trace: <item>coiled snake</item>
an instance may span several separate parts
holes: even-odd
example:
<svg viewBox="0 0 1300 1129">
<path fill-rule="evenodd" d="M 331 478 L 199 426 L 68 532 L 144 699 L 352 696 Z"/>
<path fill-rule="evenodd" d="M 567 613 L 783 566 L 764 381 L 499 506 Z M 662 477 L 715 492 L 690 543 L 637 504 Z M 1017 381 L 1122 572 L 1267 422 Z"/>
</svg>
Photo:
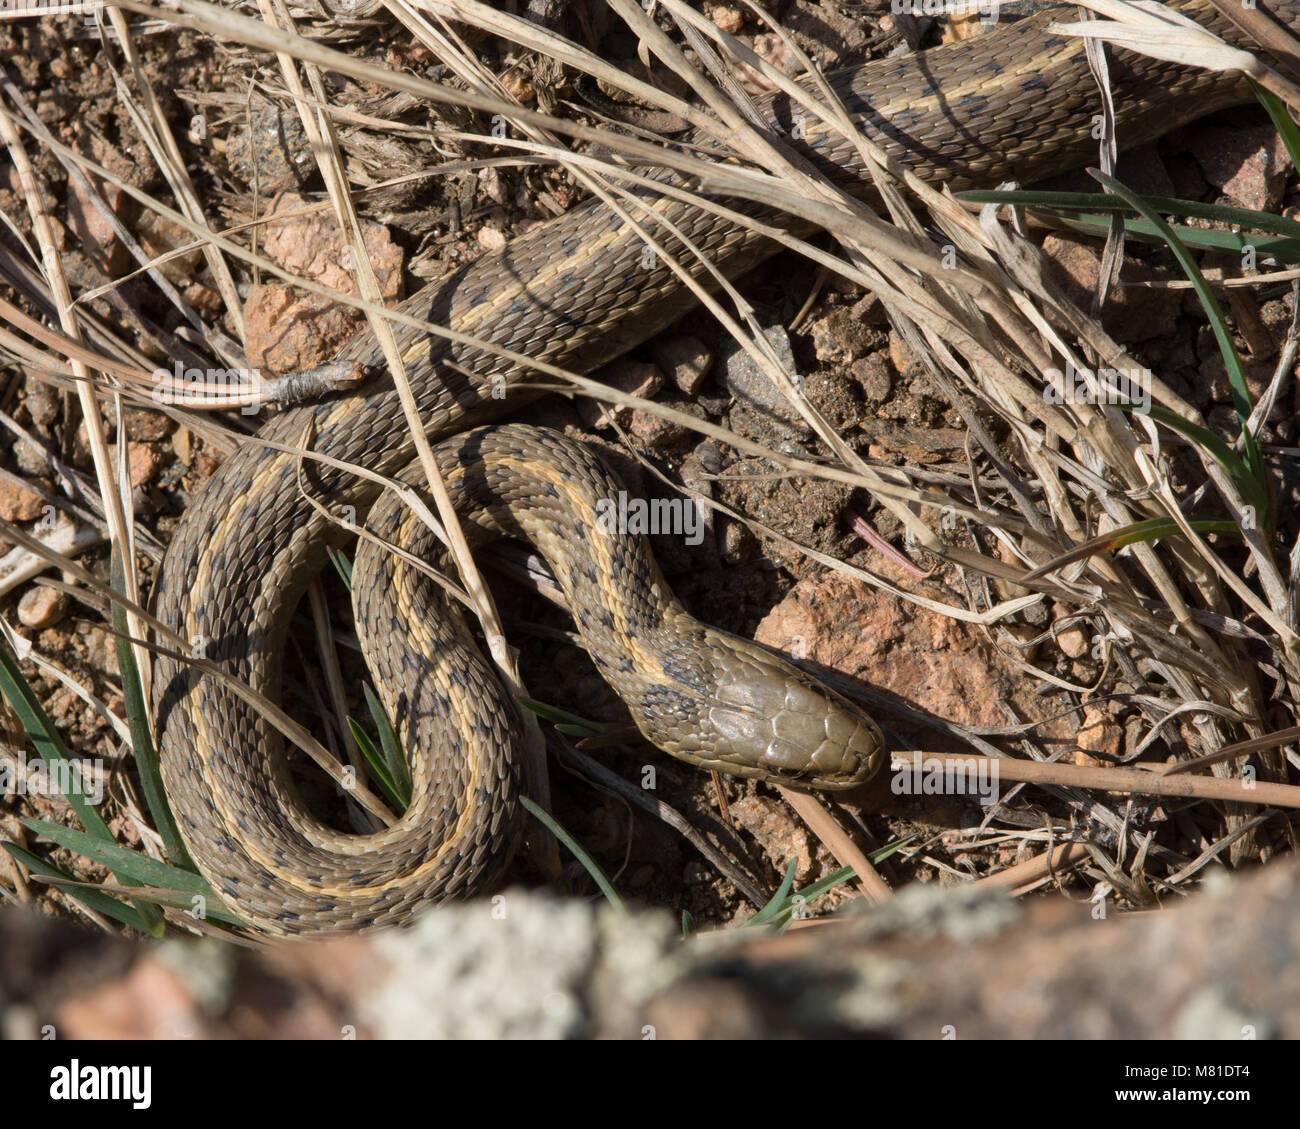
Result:
<svg viewBox="0 0 1300 1129">
<path fill-rule="evenodd" d="M 397 824 L 372 835 L 345 835 L 309 815 L 294 794 L 278 734 L 221 681 L 167 657 L 156 665 L 155 704 L 164 782 L 188 848 L 210 884 L 248 924 L 278 935 L 400 922 L 425 902 L 487 889 L 500 878 L 519 833 L 517 711 L 438 589 L 416 570 L 363 542 L 357 553 L 354 603 L 358 630 L 411 762 L 413 801 Z M 620 489 L 596 459 L 568 440 L 532 427 L 469 428 L 526 402 L 530 392 L 509 363 L 478 348 L 434 342 L 399 328 L 399 343 L 441 468 L 472 532 L 531 538 L 549 559 L 599 669 L 625 699 L 648 740 L 693 763 L 814 786 L 845 787 L 869 777 L 886 759 L 881 734 L 864 713 L 763 649 L 700 626 L 673 600 L 644 545 L 593 532 L 593 506 Z M 1073 14 L 1058 10 L 974 39 L 828 76 L 866 133 L 929 180 L 961 187 L 1039 178 L 1095 157 L 1096 90 L 1078 41 L 1049 36 L 1046 22 Z M 300 490 L 302 459 L 252 443 L 225 462 L 187 509 L 166 555 L 154 597 L 159 618 L 252 688 L 276 700 L 289 616 L 339 534 Z M 461 332 L 584 373 L 678 318 L 692 298 L 617 216 L 591 203 L 580 206 L 414 295 L 402 308 Z M 394 475 L 411 461 L 411 442 L 391 380 L 379 378 L 365 392 L 287 411 L 264 426 L 261 437 L 292 446 L 311 434 L 316 452 Z M 1202 74 L 1116 50 L 1111 72 L 1122 142 L 1136 143 L 1244 95 L 1237 76 Z M 773 244 L 713 216 L 666 198 L 652 206 L 731 276 L 773 252 Z M 792 144 L 844 183 L 866 186 L 852 148 L 811 121 Z M 373 485 L 320 463 L 307 474 L 314 499 L 335 513 L 372 506 Z M 423 552 L 433 539 L 395 503 L 384 501 L 369 518 L 378 533 Z M 1231 39 L 1231 27 L 1202 0 L 1176 5 Z M 363 337 L 343 352 L 350 359 L 376 361 L 374 342 Z M 1300 22 L 1300 3 L 1265 5 L 1289 26 Z M 656 232 L 683 263 L 695 261 L 665 226 Z M 769 102 L 773 120 L 789 130 L 790 108 L 780 96 Z"/>
</svg>

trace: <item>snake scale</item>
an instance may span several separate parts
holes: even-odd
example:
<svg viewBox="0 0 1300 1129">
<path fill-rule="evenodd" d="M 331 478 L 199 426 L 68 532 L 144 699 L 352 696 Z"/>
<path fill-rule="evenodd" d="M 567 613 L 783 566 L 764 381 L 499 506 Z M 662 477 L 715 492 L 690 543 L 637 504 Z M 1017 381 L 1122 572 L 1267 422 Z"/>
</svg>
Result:
<svg viewBox="0 0 1300 1129">
<path fill-rule="evenodd" d="M 428 902 L 487 890 L 501 878 L 519 836 L 518 709 L 475 648 L 465 623 L 421 572 L 363 541 L 357 551 L 353 610 L 376 682 L 412 763 L 413 801 L 396 824 L 369 835 L 345 834 L 312 817 L 296 794 L 278 733 L 219 679 L 166 656 L 156 664 L 154 701 L 164 783 L 187 847 L 204 877 L 241 918 L 267 934 L 290 935 L 397 923 Z M 524 536 L 539 545 L 569 598 L 584 642 L 651 742 L 693 763 L 810 786 L 846 787 L 869 777 L 886 759 L 881 734 L 866 714 L 759 647 L 701 626 L 672 598 L 644 544 L 592 533 L 592 506 L 620 489 L 597 459 L 572 442 L 534 427 L 479 427 L 534 396 L 512 364 L 480 348 L 444 342 L 398 327 L 399 343 L 437 458 L 473 540 Z M 1047 23 L 1074 13 L 1061 9 L 1001 28 L 988 36 L 863 65 L 827 76 L 865 133 L 928 180 L 958 188 L 1038 179 L 1095 158 L 1096 89 L 1078 41 L 1049 35 Z M 261 444 L 245 444 L 189 503 L 170 545 L 154 591 L 157 617 L 231 674 L 278 701 L 288 619 L 340 533 L 303 495 L 301 481 L 331 513 L 370 510 L 378 492 L 370 482 Z M 613 212 L 589 202 L 421 290 L 402 309 L 500 346 L 584 373 L 671 324 L 694 299 Z M 412 445 L 391 379 L 380 375 L 362 392 L 286 411 L 263 426 L 261 438 L 292 446 L 309 434 L 315 452 L 395 476 L 411 463 Z M 1111 76 L 1122 144 L 1140 143 L 1206 112 L 1244 99 L 1240 76 L 1195 72 L 1119 50 L 1112 52 Z M 716 216 L 661 197 L 645 202 L 732 277 L 773 253 L 775 245 Z M 865 193 L 868 186 L 851 146 L 810 121 L 790 144 L 842 183 Z M 387 494 L 368 519 L 371 529 L 418 552 L 437 550 L 432 536 Z M 1203 0 L 1175 5 L 1233 41 L 1240 36 Z M 1286 26 L 1300 24 L 1300 3 L 1260 0 Z M 373 339 L 361 337 L 341 357 L 380 365 Z M 778 95 L 764 107 L 788 135 L 791 106 Z M 664 225 L 655 231 L 682 263 L 695 259 Z"/>
</svg>

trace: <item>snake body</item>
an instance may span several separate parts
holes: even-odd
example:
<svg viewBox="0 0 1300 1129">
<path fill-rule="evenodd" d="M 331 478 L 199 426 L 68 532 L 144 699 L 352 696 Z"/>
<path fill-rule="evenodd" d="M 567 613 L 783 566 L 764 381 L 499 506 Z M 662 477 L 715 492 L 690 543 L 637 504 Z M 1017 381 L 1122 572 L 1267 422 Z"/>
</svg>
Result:
<svg viewBox="0 0 1300 1129">
<path fill-rule="evenodd" d="M 188 850 L 214 889 L 251 926 L 280 935 L 395 924 L 425 903 L 487 889 L 500 878 L 518 836 L 517 708 L 475 650 L 466 627 L 421 574 L 361 543 L 354 599 L 357 627 L 412 764 L 413 800 L 397 824 L 371 835 L 347 835 L 310 816 L 294 792 L 278 733 L 222 681 L 170 657 L 158 660 L 155 709 L 164 783 Z M 598 461 L 570 441 L 532 427 L 473 429 L 535 396 L 511 363 L 481 348 L 434 340 L 399 327 L 399 345 L 439 463 L 470 529 L 487 536 L 527 536 L 549 557 L 600 670 L 628 702 L 645 736 L 695 764 L 815 786 L 848 787 L 872 774 L 884 760 L 883 740 L 871 720 L 786 662 L 696 623 L 672 598 L 643 545 L 591 533 L 594 505 L 619 489 Z M 1078 42 L 1051 36 L 1045 26 L 1069 10 L 1030 19 L 980 38 L 827 76 L 864 131 L 927 179 L 960 187 L 1042 178 L 1094 156 L 1095 87 Z M 206 657 L 276 701 L 288 619 L 339 533 L 300 490 L 300 476 L 333 514 L 370 509 L 377 488 L 337 469 L 260 443 L 245 445 L 223 464 L 184 512 L 155 586 L 156 615 Z M 522 236 L 407 299 L 403 310 L 519 353 L 584 373 L 669 325 L 693 299 L 620 218 L 592 202 Z M 382 377 L 364 392 L 286 411 L 263 427 L 259 438 L 291 447 L 310 435 L 315 452 L 394 476 L 410 463 L 411 443 L 392 381 Z M 1194 72 L 1120 51 L 1110 67 L 1122 142 L 1136 143 L 1243 96 L 1239 77 Z M 673 226 L 730 276 L 773 253 L 771 241 L 666 197 L 644 201 L 665 224 L 650 226 L 683 263 L 695 261 L 668 227 Z M 791 143 L 843 183 L 865 193 L 867 183 L 851 145 L 806 121 Z M 386 500 L 370 514 L 371 529 L 420 550 L 432 547 L 412 517 Z M 1226 35 L 1225 22 L 1202 0 L 1175 5 Z M 363 337 L 344 350 L 342 358 L 380 364 L 373 339 Z M 765 108 L 786 132 L 793 125 L 790 105 L 778 95 Z M 1300 22 L 1300 2 L 1268 5 L 1288 25 Z"/>
</svg>

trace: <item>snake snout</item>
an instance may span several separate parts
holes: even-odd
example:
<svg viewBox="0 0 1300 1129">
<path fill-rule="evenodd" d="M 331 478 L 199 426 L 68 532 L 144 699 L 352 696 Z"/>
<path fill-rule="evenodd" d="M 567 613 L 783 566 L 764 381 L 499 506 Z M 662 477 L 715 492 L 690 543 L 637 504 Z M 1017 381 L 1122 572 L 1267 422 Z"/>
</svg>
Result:
<svg viewBox="0 0 1300 1129">
<path fill-rule="evenodd" d="M 886 758 L 884 738 L 876 724 L 863 710 L 786 662 L 766 653 L 757 662 L 754 651 L 746 653 L 745 678 L 721 680 L 707 716 L 717 736 L 715 747 L 731 763 L 710 765 L 735 773 L 764 776 L 782 783 L 832 790 L 848 789 L 867 782 L 880 769 Z"/>
<path fill-rule="evenodd" d="M 819 683 L 801 679 L 786 681 L 784 707 L 771 719 L 777 738 L 768 751 L 775 768 L 790 750 L 799 749 L 795 759 L 803 767 L 791 781 L 825 789 L 847 789 L 865 783 L 878 771 L 886 755 L 884 738 L 875 722 L 861 709 Z"/>
</svg>

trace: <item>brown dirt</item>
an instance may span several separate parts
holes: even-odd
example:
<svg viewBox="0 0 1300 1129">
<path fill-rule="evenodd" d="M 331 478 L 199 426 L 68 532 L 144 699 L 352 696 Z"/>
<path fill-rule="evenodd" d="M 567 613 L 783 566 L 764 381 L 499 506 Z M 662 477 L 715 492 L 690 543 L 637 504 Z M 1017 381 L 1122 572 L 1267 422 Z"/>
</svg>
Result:
<svg viewBox="0 0 1300 1129">
<path fill-rule="evenodd" d="M 726 518 L 719 518 L 713 536 L 695 548 L 662 537 L 657 549 L 670 579 L 687 605 L 718 626 L 783 647 L 801 637 L 807 658 L 891 693 L 921 710 L 971 726 L 1000 726 L 1060 714 L 1062 698 L 1039 693 L 1021 663 L 1032 660 L 1058 677 L 1086 686 L 1099 672 L 1087 649 L 1043 638 L 1047 617 L 1040 607 L 998 635 L 963 626 L 850 579 L 826 577 L 809 559 Z M 811 399 L 856 449 L 871 458 L 965 473 L 964 422 L 936 394 L 860 293 L 831 284 L 790 339 Z M 920 583 L 864 544 L 847 526 L 852 511 L 901 547 L 898 525 L 868 500 L 829 483 L 792 481 L 760 462 L 670 432 L 642 452 L 672 477 L 692 459 L 720 475 L 712 485 L 720 501 L 800 542 L 939 600 L 965 604 L 970 579 L 945 566 Z M 407 253 L 408 288 L 476 255 L 482 247 L 561 211 L 578 197 L 562 173 L 530 168 L 485 178 L 429 179 L 370 194 L 364 208 Z M 248 61 L 185 33 L 142 39 L 147 75 L 177 123 L 203 116 L 203 139 L 177 129 L 186 159 L 219 227 L 268 213 L 272 192 L 257 192 L 230 170 L 249 120 Z M 59 21 L 0 23 L 0 47 L 55 136 L 128 173 L 133 184 L 161 193 L 164 188 L 92 45 L 70 40 Z M 722 924 L 745 912 L 746 902 L 672 831 L 560 772 L 555 774 L 556 814 L 633 898 Z M 878 802 L 840 807 L 840 819 L 868 847 L 918 833 L 926 848 L 884 867 L 890 882 L 951 880 L 922 855 L 965 873 L 982 873 L 1007 861 L 994 850 L 972 851 L 946 834 L 979 822 L 974 806 Z M 220 463 L 221 448 L 153 413 L 133 411 L 127 421 L 138 520 L 164 544 L 191 491 Z M 1213 346 L 1196 327 L 1190 298 L 1153 300 L 1137 290 L 1114 315 L 1159 325 L 1139 351 L 1213 420 L 1227 398 Z M 801 885 L 835 869 L 834 860 L 765 786 L 726 780 L 721 786 L 753 869 L 774 886 L 786 859 L 797 857 Z M 524 629 L 525 670 L 533 695 L 597 719 L 619 720 L 624 712 L 581 651 Z M 110 636 L 93 613 L 78 605 L 69 620 L 25 635 L 52 661 L 120 716 L 124 713 Z M 60 167 L 47 152 L 29 147 L 53 215 L 67 219 L 61 251 L 75 292 L 99 286 L 122 269 L 109 234 L 84 220 Z M 69 399 L 11 371 L 0 379 L 0 406 L 74 467 L 87 472 L 90 461 Z M 135 280 L 89 303 L 93 312 L 152 359 L 161 357 L 155 325 L 172 330 L 180 321 L 145 280 Z M 725 346 L 715 326 L 696 313 L 673 331 L 696 338 L 716 359 L 693 410 L 774 444 L 791 442 L 789 431 L 735 408 L 716 371 Z M 706 777 L 657 753 L 637 748 L 601 754 L 607 765 L 634 780 L 646 762 L 657 766 L 660 797 L 686 812 L 719 811 L 719 797 Z M 751 275 L 744 288 L 763 325 L 787 325 L 819 282 L 808 265 L 783 256 Z M 69 748 L 117 760 L 110 726 L 53 679 L 26 668 Z M 390 137 L 366 131 L 349 140 L 363 179 L 372 183 L 440 160 L 427 138 Z M 1111 757 L 1123 747 L 1132 712 L 1114 702 L 1055 721 L 1039 737 L 1076 737 L 1082 752 Z M 362 112 L 427 123 L 427 111 L 345 82 L 336 99 Z M 530 59 L 510 63 L 485 41 L 479 49 L 542 98 L 560 91 L 551 72 Z M 552 609 L 508 586 L 498 586 L 507 618 L 562 627 Z M 597 441 L 636 492 L 661 490 L 606 430 Z M 1064 826 L 1069 814 L 1061 806 L 1021 795 L 1016 824 Z M 574 406 L 553 397 L 529 419 L 587 433 Z M 1205 176 L 1186 137 L 1162 150 L 1183 181 Z M 1064 273 L 1087 286 L 1095 253 L 1060 242 Z M 185 292 L 200 308 L 216 294 L 204 269 L 191 259 L 182 276 Z M 26 205 L 11 179 L 0 177 L 0 208 L 27 234 Z M 22 523 L 37 517 L 30 500 L 0 482 L 4 515 Z M 1257 313 L 1274 332 L 1290 318 L 1289 297 L 1266 295 Z M 23 804 L 4 798 L 5 811 L 69 821 L 58 802 Z M 937 736 L 887 717 L 893 738 L 939 748 Z M 830 22 L 818 50 L 846 63 L 844 27 Z M 1177 834 L 1166 811 L 1146 810 L 1152 828 L 1172 841 Z M 1294 443 L 1294 421 L 1286 417 L 1265 440 Z M 107 554 L 101 549 L 81 559 L 100 576 L 107 576 Z M 85 875 L 103 875 L 56 850 L 51 857 Z M 393 47 L 393 65 L 424 66 L 424 59 Z M 354 714 L 361 717 L 360 673 L 351 666 Z M 128 820 L 112 819 L 124 843 L 139 841 Z M 1155 272 L 1140 250 L 1130 268 L 1138 278 Z M 340 586 L 331 581 L 339 622 L 348 621 Z M 521 858 L 516 877 L 535 882 L 533 865 Z M 1228 115 L 1223 130 L 1259 115 Z M 57 906 L 61 897 L 37 888 L 41 902 Z M 14 471 L 18 452 L 7 452 L 0 464 Z M 0 604 L 12 622 L 16 595 Z M 142 560 L 146 583 L 158 562 Z M 591 887 L 570 867 L 577 890 Z M 804 34 L 820 34 L 810 17 Z M 648 347 L 636 359 L 654 363 Z"/>
</svg>

